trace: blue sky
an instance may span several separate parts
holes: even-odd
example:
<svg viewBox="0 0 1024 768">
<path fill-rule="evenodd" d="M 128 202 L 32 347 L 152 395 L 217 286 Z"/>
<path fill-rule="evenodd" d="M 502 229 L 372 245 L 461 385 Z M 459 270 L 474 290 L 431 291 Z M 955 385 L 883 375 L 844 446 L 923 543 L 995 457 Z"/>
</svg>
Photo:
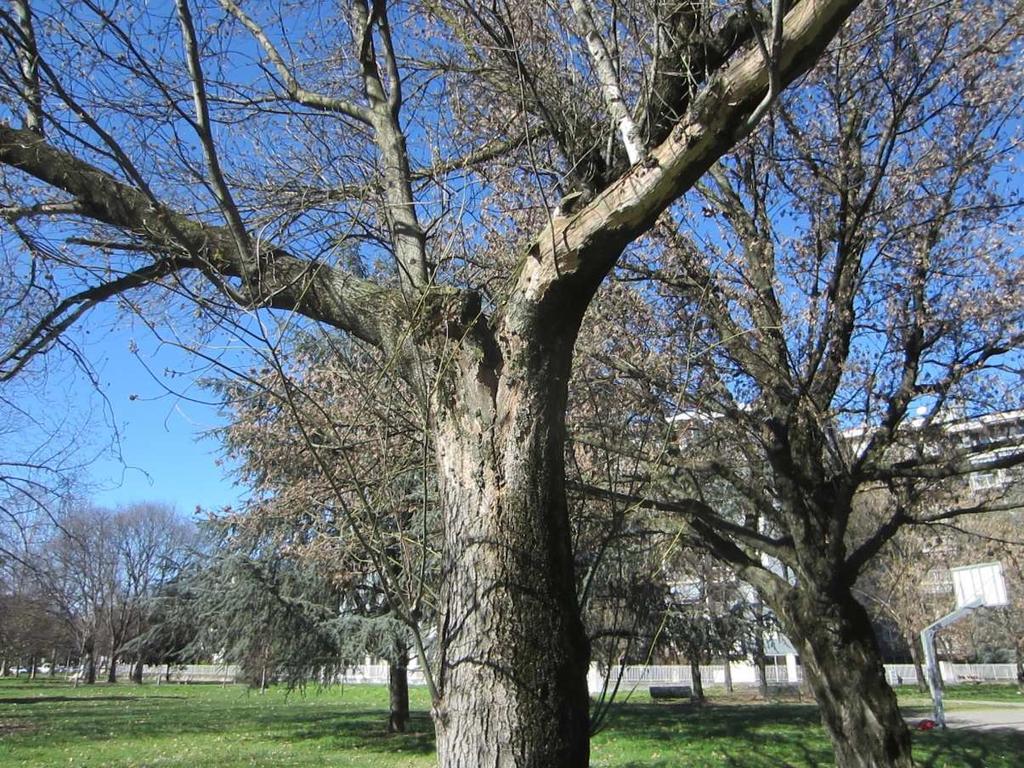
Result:
<svg viewBox="0 0 1024 768">
<path fill-rule="evenodd" d="M 84 435 L 83 454 L 90 459 L 85 469 L 89 498 L 102 506 L 117 506 L 145 500 L 170 503 L 187 516 L 198 506 L 211 511 L 238 502 L 245 492 L 234 484 L 215 437 L 203 434 L 223 423 L 208 393 L 195 385 L 195 377 L 203 373 L 190 356 L 157 340 L 143 324 L 108 307 L 100 307 L 83 324 L 92 329 L 83 347 L 97 373 L 99 392 L 81 371 L 67 375 L 58 385 L 66 390 L 47 392 L 49 402 L 67 401 L 68 408 L 87 418 L 88 435 Z"/>
</svg>

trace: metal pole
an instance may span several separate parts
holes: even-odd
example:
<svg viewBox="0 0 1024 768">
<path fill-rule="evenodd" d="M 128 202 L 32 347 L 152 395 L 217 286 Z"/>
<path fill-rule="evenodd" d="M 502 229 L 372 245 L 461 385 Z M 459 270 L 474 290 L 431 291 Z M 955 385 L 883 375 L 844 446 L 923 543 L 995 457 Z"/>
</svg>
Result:
<svg viewBox="0 0 1024 768">
<path fill-rule="evenodd" d="M 958 621 L 984 605 L 983 600 L 978 599 L 939 619 L 921 632 L 921 639 L 925 656 L 927 679 L 933 702 L 933 718 L 940 727 L 946 729 L 946 724 L 942 700 L 941 677 L 935 651 L 934 638 L 938 631 Z"/>
<path fill-rule="evenodd" d="M 942 699 L 942 691 L 940 671 L 936 657 L 934 639 L 937 628 L 930 627 L 921 632 L 921 639 L 924 651 L 927 683 L 931 694 L 933 705 L 933 718 L 940 727 L 946 729 L 946 724 Z"/>
</svg>

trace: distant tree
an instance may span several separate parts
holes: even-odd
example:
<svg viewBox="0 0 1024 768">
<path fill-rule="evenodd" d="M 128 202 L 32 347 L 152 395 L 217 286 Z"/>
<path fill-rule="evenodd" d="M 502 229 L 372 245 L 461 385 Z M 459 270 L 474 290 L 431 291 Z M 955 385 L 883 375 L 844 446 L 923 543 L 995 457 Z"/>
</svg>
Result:
<svg viewBox="0 0 1024 768">
<path fill-rule="evenodd" d="M 147 602 L 161 583 L 173 577 L 192 544 L 192 528 L 167 507 L 155 504 L 141 504 L 114 511 L 81 503 L 72 506 L 62 515 L 59 525 L 25 554 L 40 593 L 76 638 L 82 666 L 81 677 L 86 684 L 95 682 L 99 650 L 104 645 L 108 651 L 108 682 L 116 681 L 116 661 L 121 648 L 141 627 Z"/>
</svg>

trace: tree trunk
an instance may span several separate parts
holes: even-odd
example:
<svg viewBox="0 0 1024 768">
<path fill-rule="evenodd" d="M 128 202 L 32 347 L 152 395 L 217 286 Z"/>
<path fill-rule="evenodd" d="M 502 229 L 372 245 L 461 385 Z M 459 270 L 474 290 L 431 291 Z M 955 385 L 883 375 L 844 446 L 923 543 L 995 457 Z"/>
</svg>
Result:
<svg viewBox="0 0 1024 768">
<path fill-rule="evenodd" d="M 409 718 L 408 663 L 408 653 L 405 652 L 389 664 L 389 692 L 390 712 L 388 728 L 389 732 L 402 733 L 406 731 Z"/>
<path fill-rule="evenodd" d="M 80 676 L 86 684 L 95 684 L 96 680 L 96 666 L 94 642 L 90 637 L 83 644 L 82 674 Z"/>
<path fill-rule="evenodd" d="M 808 680 L 818 703 L 822 719 L 834 748 L 837 768 L 913 768 L 910 735 L 898 708 L 896 697 L 886 681 L 880 653 L 867 613 L 845 586 L 834 586 L 832 590 L 814 590 L 805 582 L 786 592 L 786 596 L 774 605 L 787 633 L 799 648 Z"/>
<path fill-rule="evenodd" d="M 733 684 L 730 659 L 725 656 L 723 670 L 724 685 L 727 693 L 733 693 L 734 689 Z"/>
<path fill-rule="evenodd" d="M 912 662 L 914 666 L 916 678 L 916 687 L 919 692 L 924 693 L 928 691 L 927 682 L 921 654 L 920 638 L 919 633 L 912 632 L 908 638 L 909 646 L 910 644 Z"/>
<path fill-rule="evenodd" d="M 753 659 L 756 672 L 759 696 L 766 701 L 768 697 L 767 664 L 767 660 L 764 648 L 763 634 L 759 632 L 755 642 L 755 649 L 753 655 Z"/>
<path fill-rule="evenodd" d="M 555 319 L 531 315 L 505 318 L 499 342 L 489 338 L 490 329 L 475 327 L 476 345 L 464 342 L 434 391 L 436 447 L 444 523 L 444 577 L 440 619 L 438 693 L 433 707 L 439 764 L 445 768 L 487 766 L 491 768 L 585 768 L 589 763 L 589 698 L 586 679 L 590 648 L 579 616 L 564 479 L 565 407 L 575 325 L 568 330 Z M 528 312 L 520 307 L 509 314 Z"/>
<path fill-rule="evenodd" d="M 706 697 L 703 688 L 702 677 L 699 658 L 690 656 L 689 661 L 691 676 L 691 686 L 692 690 L 691 697 L 692 701 L 702 704 L 706 702 Z"/>
<path fill-rule="evenodd" d="M 58 649 L 54 648 L 51 655 L 51 662 L 50 666 L 49 675 L 52 678 L 56 676 L 57 668 L 57 650 Z"/>
<path fill-rule="evenodd" d="M 1015 648 L 1016 675 L 1019 693 L 1024 694 L 1024 636 L 1019 636 L 1016 641 Z"/>
<path fill-rule="evenodd" d="M 112 684 L 117 683 L 117 664 L 116 647 L 112 642 L 107 675 L 107 683 Z"/>
<path fill-rule="evenodd" d="M 37 670 L 37 658 L 34 654 L 30 659 L 29 666 L 29 680 L 36 680 Z"/>
<path fill-rule="evenodd" d="M 131 680 L 136 684 L 141 684 L 143 680 L 143 663 L 140 657 L 136 661 L 133 667 L 131 675 Z"/>
</svg>

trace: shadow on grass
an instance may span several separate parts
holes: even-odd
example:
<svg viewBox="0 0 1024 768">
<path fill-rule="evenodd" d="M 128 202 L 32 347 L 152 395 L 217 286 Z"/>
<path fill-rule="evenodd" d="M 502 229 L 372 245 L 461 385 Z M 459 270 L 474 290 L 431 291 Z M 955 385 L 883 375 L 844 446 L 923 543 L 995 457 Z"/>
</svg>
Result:
<svg viewBox="0 0 1024 768">
<path fill-rule="evenodd" d="M 594 740 L 599 751 L 603 743 L 619 754 L 614 764 L 618 768 L 673 768 L 681 764 L 735 768 L 828 768 L 835 765 L 833 751 L 814 705 L 712 706 L 630 704 L 616 707 L 611 714 L 609 728 Z M 913 733 L 914 758 L 920 768 L 1016 768 L 1024 763 L 1024 733 L 1007 730 L 976 731 L 959 729 L 943 733 L 939 732 Z"/>
<path fill-rule="evenodd" d="M 0 705 L 12 704 L 17 705 L 42 704 L 62 702 L 129 701 L 138 701 L 157 698 L 164 699 L 184 699 L 184 696 L 165 696 L 155 697 L 149 696 L 107 695 L 105 696 L 44 696 L 0 698 Z"/>
<path fill-rule="evenodd" d="M 629 704 L 616 707 L 611 713 L 609 728 L 594 740 L 598 752 L 605 746 L 618 753 L 614 764 L 623 768 L 672 768 L 681 764 L 735 768 L 822 768 L 833 765 L 831 748 L 820 726 L 816 707 L 807 705 L 734 705 L 697 707 L 692 705 Z"/>
<path fill-rule="evenodd" d="M 429 754 L 434 748 L 433 726 L 427 712 L 413 711 L 406 734 L 387 733 L 387 710 L 358 702 L 297 697 L 265 698 L 245 693 L 228 694 L 166 695 L 149 692 L 142 695 L 112 694 L 50 695 L 52 689 L 41 695 L 0 698 L 0 722 L 18 729 L 28 738 L 56 748 L 90 742 L 135 740 L 143 742 L 171 737 L 231 736 L 283 744 L 314 740 L 331 750 L 362 750 L 381 753 Z"/>
<path fill-rule="evenodd" d="M 914 753 L 919 768 L 942 768 L 949 765 L 971 768 L 988 768 L 994 765 L 1016 766 L 1024 763 L 1024 733 L 1006 729 L 993 729 L 983 730 L 958 729 L 946 732 L 932 731 L 922 734 L 914 734 Z"/>
<path fill-rule="evenodd" d="M 293 742 L 297 740 L 322 740 L 338 748 L 357 745 L 361 748 L 379 752 L 394 752 L 411 753 L 419 755 L 432 753 L 435 748 L 435 737 L 433 723 L 428 713 L 420 711 L 411 711 L 406 733 L 389 733 L 386 729 L 387 714 L 381 710 L 346 710 L 342 712 L 292 718 L 292 727 L 286 731 L 276 732 L 271 738 L 285 742 Z"/>
</svg>

